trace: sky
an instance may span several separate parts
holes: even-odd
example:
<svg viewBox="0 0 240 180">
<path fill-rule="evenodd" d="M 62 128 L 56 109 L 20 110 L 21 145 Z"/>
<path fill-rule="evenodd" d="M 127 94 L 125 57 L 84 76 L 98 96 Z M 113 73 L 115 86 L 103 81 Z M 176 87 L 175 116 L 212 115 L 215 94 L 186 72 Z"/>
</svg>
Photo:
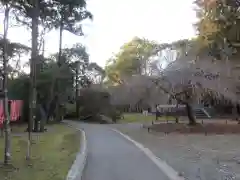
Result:
<svg viewBox="0 0 240 180">
<path fill-rule="evenodd" d="M 76 43 L 81 43 L 85 45 L 90 56 L 90 61 L 95 62 L 102 66 L 104 66 L 106 62 L 114 53 L 118 52 L 119 48 L 125 43 L 129 41 L 135 36 L 142 37 L 162 43 L 169 42 L 181 39 L 194 37 L 195 33 L 194 29 L 192 25 L 196 20 L 194 9 L 192 4 L 193 0 L 186 0 L 182 1 L 178 0 L 173 1 L 159 0 L 150 0 L 146 1 L 132 0 L 87 0 L 87 8 L 93 15 L 93 21 L 86 21 L 83 26 L 83 28 L 85 35 L 82 37 L 75 36 L 67 32 L 64 32 L 63 39 L 63 47 L 69 47 Z M 15 42 L 20 42 L 30 46 L 31 38 L 31 33 L 24 28 L 9 28 L 9 39 Z M 46 35 L 45 39 L 46 47 L 46 55 L 53 53 L 58 51 L 58 46 L 59 32 L 55 30 Z M 3 32 L 2 27 L 0 27 L 0 33 Z M 0 21 L 3 21 L 2 17 L 0 17 Z"/>
</svg>

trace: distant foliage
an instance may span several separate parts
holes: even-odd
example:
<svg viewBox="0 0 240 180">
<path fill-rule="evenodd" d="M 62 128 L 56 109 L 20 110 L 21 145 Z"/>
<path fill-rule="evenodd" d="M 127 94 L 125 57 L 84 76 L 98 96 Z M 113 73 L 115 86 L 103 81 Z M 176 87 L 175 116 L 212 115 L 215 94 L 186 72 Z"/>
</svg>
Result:
<svg viewBox="0 0 240 180">
<path fill-rule="evenodd" d="M 90 88 L 86 88 L 81 90 L 81 95 L 78 100 L 80 104 L 80 110 L 81 108 L 80 114 L 82 118 L 90 121 L 101 121 L 100 115 L 103 115 L 108 117 L 114 122 L 116 122 L 121 116 L 121 112 L 114 106 L 110 103 L 110 94 L 106 91 L 104 91 L 94 90 Z"/>
</svg>

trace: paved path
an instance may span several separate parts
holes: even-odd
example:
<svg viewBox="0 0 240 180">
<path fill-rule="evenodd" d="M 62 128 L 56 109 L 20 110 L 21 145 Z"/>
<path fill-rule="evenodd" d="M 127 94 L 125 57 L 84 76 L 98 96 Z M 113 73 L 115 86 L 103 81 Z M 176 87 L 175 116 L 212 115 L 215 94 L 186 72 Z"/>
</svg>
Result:
<svg viewBox="0 0 240 180">
<path fill-rule="evenodd" d="M 117 133 L 111 130 L 108 126 L 104 125 L 86 124 L 81 124 L 81 127 L 83 127 L 86 133 L 87 138 L 88 154 L 88 159 L 86 168 L 84 173 L 83 180 L 169 180 L 152 161 L 140 150 L 130 142 Z"/>
</svg>

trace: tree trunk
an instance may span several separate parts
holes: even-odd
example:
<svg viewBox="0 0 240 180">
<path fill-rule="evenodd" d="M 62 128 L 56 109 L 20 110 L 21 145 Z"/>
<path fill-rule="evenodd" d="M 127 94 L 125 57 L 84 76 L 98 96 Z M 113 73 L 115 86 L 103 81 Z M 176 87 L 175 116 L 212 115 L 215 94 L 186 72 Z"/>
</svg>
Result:
<svg viewBox="0 0 240 180">
<path fill-rule="evenodd" d="M 37 116 L 38 116 L 36 113 L 36 117 L 33 123 L 33 132 L 39 132 L 39 120 Z"/>
<path fill-rule="evenodd" d="M 30 109 L 29 114 L 28 133 L 28 146 L 27 157 L 25 157 L 29 160 L 31 156 L 31 141 L 32 137 L 33 122 L 35 122 L 36 116 L 36 94 L 37 96 L 36 89 L 36 63 L 38 56 L 38 19 L 39 15 L 38 0 L 33 0 L 32 17 L 32 50 L 30 64 L 31 65 L 30 74 L 31 81 L 30 86 L 30 96 L 29 100 L 30 102 L 29 107 Z"/>
<path fill-rule="evenodd" d="M 8 77 L 7 67 L 8 63 L 8 54 L 7 56 L 8 49 L 7 44 L 8 46 L 7 38 L 9 23 L 9 15 L 10 7 L 7 5 L 5 5 L 4 26 L 4 35 L 3 39 L 4 39 L 3 58 L 3 87 L 4 99 L 3 103 L 4 111 L 4 124 L 5 140 L 4 159 L 4 164 L 7 165 L 10 163 L 11 154 L 10 147 L 11 140 L 10 135 L 11 132 L 10 127 L 10 120 L 8 106 L 8 91 L 7 87 L 8 83 L 7 81 Z"/>
<path fill-rule="evenodd" d="M 235 119 L 238 123 L 239 124 L 240 124 L 239 113 L 240 108 L 239 110 L 239 104 L 233 104 L 232 109 L 232 115 L 233 119 Z"/>
<path fill-rule="evenodd" d="M 39 109 L 40 111 L 41 119 L 40 123 L 41 121 L 40 126 L 40 132 L 44 132 L 45 130 L 46 118 L 47 120 L 46 112 L 41 104 L 39 108 L 41 109 Z"/>
<path fill-rule="evenodd" d="M 189 125 L 196 125 L 196 121 L 193 110 L 192 106 L 188 103 L 186 103 L 186 108 L 187 114 L 189 121 Z"/>
<path fill-rule="evenodd" d="M 177 101 L 175 112 L 175 123 L 179 123 L 179 117 L 177 113 L 178 111 L 179 105 Z"/>
<path fill-rule="evenodd" d="M 77 62 L 76 73 L 76 80 L 75 81 L 76 85 L 75 94 L 76 92 L 75 96 L 76 108 L 75 106 L 76 110 L 76 116 L 79 120 L 80 116 L 80 111 L 79 113 L 80 108 L 79 99 L 78 101 L 79 93 L 79 68 L 80 64 L 78 63 Z"/>
<path fill-rule="evenodd" d="M 46 107 L 47 116 L 47 123 L 49 122 L 49 118 L 52 117 L 53 113 L 53 112 L 56 108 L 56 106 L 54 106 L 54 110 L 52 110 L 52 104 L 55 103 L 56 97 L 55 93 L 54 93 L 57 81 L 57 76 L 55 75 L 53 76 L 52 77 L 51 85 L 50 89 L 50 93 L 49 100 L 47 103 L 47 109 Z"/>
<path fill-rule="evenodd" d="M 56 100 L 57 102 L 56 98 L 58 97 L 54 96 L 51 102 L 48 103 L 47 112 L 47 121 L 49 121 L 49 119 L 54 117 L 54 115 L 56 108 L 56 102 L 57 104 Z"/>
<path fill-rule="evenodd" d="M 63 19 L 61 19 L 60 29 L 59 34 L 60 32 L 59 37 L 59 45 L 58 60 L 58 65 L 61 66 L 61 62 L 62 50 L 62 44 L 63 30 Z"/>
<path fill-rule="evenodd" d="M 44 132 L 45 128 L 43 127 L 45 127 L 46 119 L 46 114 L 42 104 L 38 104 L 36 108 L 36 118 L 37 116 L 36 121 L 36 131 L 34 130 L 36 132 Z"/>
<path fill-rule="evenodd" d="M 62 49 L 62 45 L 63 29 L 63 17 L 61 18 L 60 27 L 59 42 L 59 49 L 58 58 L 58 62 L 59 72 L 60 70 L 61 65 Z M 56 119 L 57 121 L 61 121 L 60 112 L 60 96 L 59 98 L 60 94 L 59 92 L 60 86 L 60 81 L 58 76 L 57 78 L 57 87 L 56 91 L 57 95 L 56 112 Z M 60 74 L 60 73 L 61 72 L 57 73 Z"/>
</svg>

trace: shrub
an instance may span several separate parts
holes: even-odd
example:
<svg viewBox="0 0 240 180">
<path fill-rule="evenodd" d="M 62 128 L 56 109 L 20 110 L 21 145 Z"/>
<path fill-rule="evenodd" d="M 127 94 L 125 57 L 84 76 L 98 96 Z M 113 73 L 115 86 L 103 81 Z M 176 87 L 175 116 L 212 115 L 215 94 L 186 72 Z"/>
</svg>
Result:
<svg viewBox="0 0 240 180">
<path fill-rule="evenodd" d="M 110 98 L 111 98 L 109 93 L 105 91 L 99 91 L 88 88 L 81 91 L 81 95 L 78 100 L 79 100 L 80 108 L 81 106 L 80 114 L 84 120 L 85 119 L 91 121 L 102 121 L 101 116 L 101 115 L 106 116 L 112 119 L 113 122 L 115 122 L 119 119 L 121 118 L 121 111 L 117 110 L 118 109 L 114 106 L 110 104 Z"/>
<path fill-rule="evenodd" d="M 74 103 L 67 103 L 66 106 L 66 111 L 65 118 L 69 119 L 73 119 L 77 118 L 76 108 L 76 104 Z"/>
</svg>

